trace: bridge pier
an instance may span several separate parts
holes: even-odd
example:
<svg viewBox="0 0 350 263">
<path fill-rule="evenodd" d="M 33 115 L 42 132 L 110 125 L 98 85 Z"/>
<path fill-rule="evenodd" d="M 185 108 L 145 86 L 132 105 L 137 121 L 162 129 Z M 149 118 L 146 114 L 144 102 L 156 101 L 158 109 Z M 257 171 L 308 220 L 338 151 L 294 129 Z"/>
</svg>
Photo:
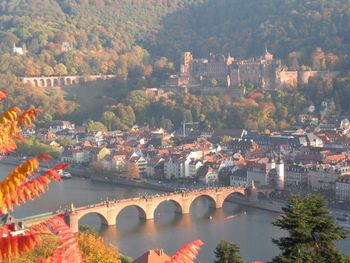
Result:
<svg viewBox="0 0 350 263">
<path fill-rule="evenodd" d="M 146 219 L 144 220 L 149 220 L 154 219 L 154 214 L 156 207 L 155 208 L 152 201 L 146 201 L 145 209 L 144 213 L 139 212 L 141 218 Z"/>
<path fill-rule="evenodd" d="M 221 194 L 217 194 L 216 197 L 216 201 L 215 199 L 216 207 L 214 208 L 218 209 L 223 207 L 224 200 L 224 196 Z"/>
<path fill-rule="evenodd" d="M 77 212 L 74 212 L 74 211 L 69 214 L 69 223 L 70 229 L 71 229 L 73 233 L 78 233 L 79 231 L 79 220 Z"/>
<path fill-rule="evenodd" d="M 189 214 L 190 212 L 190 207 L 193 200 L 189 200 L 189 198 L 187 197 L 185 198 L 183 198 L 182 205 L 182 214 Z"/>
</svg>

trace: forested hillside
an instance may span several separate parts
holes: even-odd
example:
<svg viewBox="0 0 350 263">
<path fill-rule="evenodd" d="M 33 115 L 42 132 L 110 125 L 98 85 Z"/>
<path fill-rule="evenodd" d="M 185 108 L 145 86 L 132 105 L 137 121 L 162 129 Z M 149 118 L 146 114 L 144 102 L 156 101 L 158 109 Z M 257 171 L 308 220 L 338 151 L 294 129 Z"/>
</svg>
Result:
<svg viewBox="0 0 350 263">
<path fill-rule="evenodd" d="M 332 52 L 341 57 L 349 53 L 350 49 L 350 2 L 345 0 L 214 0 L 210 0 L 198 5 L 180 10 L 164 18 L 162 22 L 164 28 L 158 33 L 153 45 L 159 54 L 178 55 L 183 49 L 192 50 L 196 56 L 205 56 L 210 52 L 221 52 L 240 57 L 247 57 L 259 55 L 267 48 L 278 57 L 284 59 L 296 57 L 300 60 L 299 64 L 311 65 L 310 55 L 318 46 L 326 52 Z"/>
<path fill-rule="evenodd" d="M 311 54 L 319 47 L 344 62 L 343 58 L 350 50 L 350 2 L 345 0 L 185 0 L 15 0 L 3 0 L 0 5 L 0 49 L 2 61 L 6 61 L 12 71 L 18 75 L 108 73 L 116 73 L 125 74 L 130 66 L 147 64 L 150 58 L 148 54 L 158 57 L 165 56 L 177 62 L 182 51 L 191 50 L 197 56 L 207 56 L 209 52 L 226 53 L 239 57 L 246 57 L 259 55 L 267 48 L 279 58 L 286 59 L 295 66 L 312 64 Z M 20 59 L 11 55 L 12 48 L 14 43 L 28 51 L 27 56 Z M 72 50 L 62 51 L 62 43 L 70 43 Z"/>
<path fill-rule="evenodd" d="M 94 1 L 82 0 L 22 0 L 18 1 L 6 0 L 0 3 L 0 41 L 1 59 L 7 62 L 5 67 L 0 68 L 0 72 L 4 72 L 10 67 L 11 71 L 20 76 L 81 74 L 114 73 L 125 75 L 128 68 L 138 65 L 142 66 L 148 63 L 149 53 L 135 43 L 143 41 L 156 32 L 160 27 L 160 18 L 184 6 L 186 2 L 191 3 L 191 1 L 179 0 L 156 0 L 152 1 L 120 0 L 99 0 Z M 23 57 L 13 56 L 12 51 L 14 42 L 18 47 L 22 47 L 27 51 L 27 55 Z"/>
</svg>

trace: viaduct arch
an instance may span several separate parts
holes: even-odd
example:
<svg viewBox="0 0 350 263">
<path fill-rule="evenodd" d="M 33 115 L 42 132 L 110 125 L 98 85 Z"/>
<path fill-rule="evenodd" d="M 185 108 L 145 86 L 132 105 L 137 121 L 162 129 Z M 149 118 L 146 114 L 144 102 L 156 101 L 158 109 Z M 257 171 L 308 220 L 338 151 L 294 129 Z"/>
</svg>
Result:
<svg viewBox="0 0 350 263">
<path fill-rule="evenodd" d="M 109 79 L 116 77 L 116 75 L 93 75 L 83 76 L 78 75 L 74 75 L 70 76 L 50 76 L 30 77 L 26 77 L 20 78 L 23 84 L 31 84 L 32 86 L 39 87 L 47 87 L 68 86 L 75 85 L 84 82 L 94 81 L 102 79 L 102 80 Z"/>
</svg>

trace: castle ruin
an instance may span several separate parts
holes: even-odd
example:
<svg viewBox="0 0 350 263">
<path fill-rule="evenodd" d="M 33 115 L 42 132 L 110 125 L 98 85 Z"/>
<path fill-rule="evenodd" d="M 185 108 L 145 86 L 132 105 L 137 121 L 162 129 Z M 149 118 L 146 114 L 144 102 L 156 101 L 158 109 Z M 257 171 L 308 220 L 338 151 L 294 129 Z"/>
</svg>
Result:
<svg viewBox="0 0 350 263">
<path fill-rule="evenodd" d="M 331 78 L 337 76 L 338 72 L 324 71 L 289 71 L 286 65 L 283 64 L 281 60 L 274 59 L 273 55 L 266 50 L 265 54 L 259 58 L 239 59 L 229 56 L 210 54 L 209 58 L 205 59 L 194 59 L 191 52 L 183 52 L 182 57 L 179 75 L 174 75 L 170 77 L 167 83 L 168 86 L 187 87 L 185 88 L 198 87 L 215 87 L 238 88 L 241 84 L 246 85 L 248 84 L 259 87 L 262 89 L 274 89 L 295 87 L 308 84 L 309 80 L 314 77 Z"/>
</svg>

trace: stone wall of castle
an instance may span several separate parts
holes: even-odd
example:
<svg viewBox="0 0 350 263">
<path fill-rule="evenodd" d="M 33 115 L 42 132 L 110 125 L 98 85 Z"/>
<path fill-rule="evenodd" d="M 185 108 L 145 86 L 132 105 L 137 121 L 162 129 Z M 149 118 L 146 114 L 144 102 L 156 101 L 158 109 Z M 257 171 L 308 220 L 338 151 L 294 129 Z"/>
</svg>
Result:
<svg viewBox="0 0 350 263">
<path fill-rule="evenodd" d="M 218 56 L 212 55 L 207 59 L 194 59 L 190 52 L 183 53 L 179 76 L 172 76 L 173 78 L 169 84 L 190 87 L 210 87 L 215 82 L 219 87 L 236 88 L 241 84 L 250 84 L 262 87 L 264 89 L 270 89 L 294 87 L 307 84 L 311 78 L 316 77 L 331 79 L 337 76 L 340 72 L 320 71 L 290 71 L 286 70 L 286 66 L 282 64 L 281 60 L 274 59 L 272 54 L 266 51 L 263 57 L 244 60 L 236 60 L 230 56 Z"/>
</svg>

